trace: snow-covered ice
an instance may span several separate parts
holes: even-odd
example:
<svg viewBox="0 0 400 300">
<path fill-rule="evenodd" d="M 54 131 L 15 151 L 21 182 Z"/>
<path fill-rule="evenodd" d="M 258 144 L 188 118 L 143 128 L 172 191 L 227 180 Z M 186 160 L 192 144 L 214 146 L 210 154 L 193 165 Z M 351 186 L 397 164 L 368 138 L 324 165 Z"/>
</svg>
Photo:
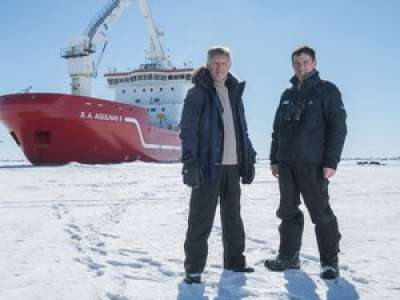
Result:
<svg viewBox="0 0 400 300">
<path fill-rule="evenodd" d="M 390 161 L 384 166 L 359 166 L 353 161 L 344 162 L 330 185 L 331 203 L 338 218 L 342 236 L 340 261 L 342 278 L 332 282 L 325 282 L 318 277 L 319 265 L 317 248 L 312 224 L 307 217 L 301 258 L 303 270 L 272 274 L 263 267 L 264 259 L 275 255 L 278 244 L 278 220 L 275 216 L 279 195 L 277 183 L 270 173 L 267 162 L 258 162 L 256 179 L 253 185 L 242 187 L 242 212 L 247 236 L 246 254 L 249 265 L 255 266 L 256 272 L 251 274 L 236 274 L 222 269 L 222 249 L 220 221 L 217 217 L 209 243 L 209 257 L 203 284 L 190 286 L 183 283 L 183 245 L 186 228 L 190 190 L 181 183 L 180 164 L 159 164 L 138 162 L 112 165 L 91 165 L 71 164 L 60 167 L 32 167 L 25 161 L 0 161 L 0 241 L 0 299 L 106 299 L 110 300 L 143 299 L 204 299 L 305 299 L 400 299 L 400 162 Z"/>
</svg>

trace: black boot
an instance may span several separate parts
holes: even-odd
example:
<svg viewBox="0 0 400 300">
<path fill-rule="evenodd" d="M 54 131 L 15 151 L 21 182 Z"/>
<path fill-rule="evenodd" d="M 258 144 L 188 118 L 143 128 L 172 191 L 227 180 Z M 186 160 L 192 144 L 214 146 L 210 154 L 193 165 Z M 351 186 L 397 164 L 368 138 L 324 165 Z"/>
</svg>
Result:
<svg viewBox="0 0 400 300">
<path fill-rule="evenodd" d="M 267 259 L 264 264 L 269 270 L 278 272 L 287 270 L 288 269 L 300 269 L 300 265 L 299 254 L 297 253 L 291 257 L 283 256 L 284 255 L 279 255 L 274 259 Z"/>
<path fill-rule="evenodd" d="M 329 264 L 323 265 L 321 267 L 321 271 L 320 276 L 322 279 L 329 280 L 333 280 L 339 277 L 340 275 L 340 273 L 339 268 L 337 263 L 333 264 L 327 265 Z"/>
<path fill-rule="evenodd" d="M 255 271 L 254 268 L 247 266 L 244 266 L 240 267 L 226 268 L 224 269 L 229 270 L 234 272 L 247 273 L 251 273 Z"/>
<path fill-rule="evenodd" d="M 198 284 L 202 283 L 201 279 L 201 275 L 200 273 L 196 273 L 190 274 L 186 273 L 184 280 L 185 283 L 190 284 Z"/>
</svg>

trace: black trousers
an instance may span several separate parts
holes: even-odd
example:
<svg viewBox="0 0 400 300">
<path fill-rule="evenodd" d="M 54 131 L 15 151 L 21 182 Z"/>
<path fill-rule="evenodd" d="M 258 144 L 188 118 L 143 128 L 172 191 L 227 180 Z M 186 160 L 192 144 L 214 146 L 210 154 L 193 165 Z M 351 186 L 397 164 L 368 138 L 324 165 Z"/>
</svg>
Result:
<svg viewBox="0 0 400 300">
<path fill-rule="evenodd" d="M 211 232 L 217 205 L 219 197 L 220 203 L 220 209 L 224 254 L 224 268 L 231 268 L 240 267 L 245 265 L 245 258 L 243 254 L 245 246 L 245 237 L 244 228 L 240 212 L 240 197 L 241 193 L 240 184 L 240 179 L 238 166 L 233 165 L 231 166 L 218 166 L 216 180 L 212 180 L 206 179 L 204 183 L 197 189 L 192 190 L 188 223 L 188 227 L 185 244 L 184 243 L 185 257 L 184 265 L 186 273 L 203 273 L 206 264 L 208 252 L 208 246 L 207 241 Z"/>
<path fill-rule="evenodd" d="M 280 204 L 276 215 L 282 220 L 279 227 L 280 237 L 280 243 L 279 254 L 288 257 L 292 257 L 295 253 L 300 251 L 304 224 L 304 217 L 302 212 L 299 208 L 301 195 L 308 210 L 315 228 L 321 263 L 326 264 L 337 262 L 337 255 L 339 251 L 339 241 L 341 236 L 338 227 L 337 220 L 329 204 L 328 183 L 328 179 L 324 179 L 322 166 L 313 164 L 291 164 L 279 163 L 279 172 Z"/>
</svg>

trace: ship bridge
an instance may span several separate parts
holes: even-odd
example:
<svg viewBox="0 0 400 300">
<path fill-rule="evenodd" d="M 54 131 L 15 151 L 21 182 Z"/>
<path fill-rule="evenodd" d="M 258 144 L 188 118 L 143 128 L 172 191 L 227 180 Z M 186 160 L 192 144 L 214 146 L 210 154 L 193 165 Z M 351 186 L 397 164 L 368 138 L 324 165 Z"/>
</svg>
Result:
<svg viewBox="0 0 400 300">
<path fill-rule="evenodd" d="M 146 108 L 149 114 L 150 120 L 150 125 L 174 130 L 178 129 L 184 99 L 188 90 L 193 86 L 191 81 L 193 72 L 193 68 L 159 68 L 154 64 L 142 64 L 138 69 L 127 72 L 111 72 L 104 75 L 107 78 L 108 86 L 115 90 L 115 99 L 121 102 Z"/>
</svg>

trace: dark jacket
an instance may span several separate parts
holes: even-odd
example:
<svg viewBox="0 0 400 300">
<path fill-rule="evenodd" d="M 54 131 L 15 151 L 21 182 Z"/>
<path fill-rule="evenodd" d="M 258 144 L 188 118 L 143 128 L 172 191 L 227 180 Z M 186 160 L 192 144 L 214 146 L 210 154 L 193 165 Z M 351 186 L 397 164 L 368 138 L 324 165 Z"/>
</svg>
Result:
<svg viewBox="0 0 400 300">
<path fill-rule="evenodd" d="M 321 164 L 325 167 L 336 168 L 341 156 L 347 131 L 346 122 L 346 112 L 342 101 L 340 92 L 335 85 L 327 81 L 321 80 L 317 71 L 314 71 L 303 83 L 300 90 L 298 90 L 296 76 L 291 79 L 293 86 L 285 90 L 281 97 L 279 106 L 276 113 L 273 128 L 270 156 L 271 164 L 276 164 L 280 162 L 291 163 L 310 163 Z"/>
<path fill-rule="evenodd" d="M 223 152 L 224 139 L 223 120 L 222 116 L 223 112 L 223 108 L 215 88 L 212 77 L 207 69 L 202 66 L 193 76 L 193 82 L 195 86 L 189 90 L 184 103 L 180 125 L 181 131 L 180 135 L 182 142 L 182 161 L 198 161 L 201 167 L 203 173 L 206 177 L 215 178 L 216 164 L 221 163 Z M 242 99 L 245 82 L 240 82 L 229 72 L 225 85 L 227 86 L 232 109 L 235 130 L 238 158 L 240 169 L 240 175 L 245 177 L 249 169 L 250 165 L 254 164 L 256 153 L 248 136 L 247 126 Z"/>
</svg>

